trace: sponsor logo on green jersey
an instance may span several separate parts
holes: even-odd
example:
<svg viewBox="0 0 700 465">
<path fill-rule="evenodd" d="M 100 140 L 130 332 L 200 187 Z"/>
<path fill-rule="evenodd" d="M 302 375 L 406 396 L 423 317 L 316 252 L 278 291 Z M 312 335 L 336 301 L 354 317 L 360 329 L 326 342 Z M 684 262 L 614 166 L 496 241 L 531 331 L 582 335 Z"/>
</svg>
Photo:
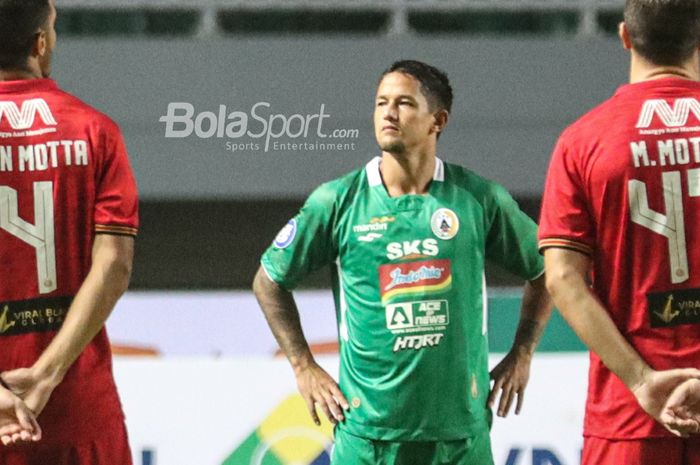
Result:
<svg viewBox="0 0 700 465">
<path fill-rule="evenodd" d="M 395 340 L 393 352 L 396 352 L 409 349 L 418 350 L 428 347 L 433 347 L 439 344 L 444 335 L 441 333 L 437 333 L 433 334 L 414 335 L 399 337 Z"/>
<path fill-rule="evenodd" d="M 426 239 L 422 240 L 415 240 L 389 243 L 386 248 L 387 252 L 387 258 L 394 260 L 400 259 L 405 260 L 417 258 L 421 258 L 433 256 L 437 256 L 439 252 L 439 247 L 436 239 Z"/>
<path fill-rule="evenodd" d="M 407 263 L 387 264 L 380 266 L 379 271 L 380 288 L 382 305 L 403 297 L 412 297 L 420 295 L 427 295 L 446 292 L 450 289 L 452 284 L 451 261 L 447 259 L 425 260 Z"/>
<path fill-rule="evenodd" d="M 411 332 L 411 330 L 433 329 L 437 326 L 444 326 L 449 324 L 448 300 L 434 300 L 432 301 L 424 301 L 400 303 L 387 305 L 385 309 L 387 328 L 397 333 L 402 332 Z"/>
</svg>

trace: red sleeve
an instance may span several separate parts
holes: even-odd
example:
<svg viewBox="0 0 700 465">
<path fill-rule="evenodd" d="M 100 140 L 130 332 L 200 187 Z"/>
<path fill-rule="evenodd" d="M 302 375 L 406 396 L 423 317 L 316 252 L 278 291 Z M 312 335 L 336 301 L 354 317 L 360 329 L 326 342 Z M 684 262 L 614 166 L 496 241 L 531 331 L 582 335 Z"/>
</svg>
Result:
<svg viewBox="0 0 700 465">
<path fill-rule="evenodd" d="M 124 141 L 116 125 L 113 131 L 108 131 L 105 137 L 103 160 L 100 171 L 97 175 L 96 194 L 96 200 L 94 214 L 95 232 L 100 233 L 130 235 L 135 236 L 138 231 L 138 196 L 136 183 L 129 162 Z"/>
<path fill-rule="evenodd" d="M 594 250 L 595 240 L 594 222 L 590 213 L 580 161 L 573 153 L 561 138 L 555 147 L 546 179 L 539 226 L 539 247 L 540 251 L 550 247 L 558 247 L 572 249 L 590 256 Z"/>
</svg>

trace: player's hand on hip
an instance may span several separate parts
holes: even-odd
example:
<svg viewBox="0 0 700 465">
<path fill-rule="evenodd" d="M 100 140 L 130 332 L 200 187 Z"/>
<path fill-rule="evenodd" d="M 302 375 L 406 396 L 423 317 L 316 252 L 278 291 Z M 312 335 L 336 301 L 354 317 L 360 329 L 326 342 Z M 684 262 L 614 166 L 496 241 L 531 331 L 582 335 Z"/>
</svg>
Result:
<svg viewBox="0 0 700 465">
<path fill-rule="evenodd" d="M 651 416 L 662 424 L 668 430 L 675 435 L 685 437 L 690 433 L 688 423 L 680 421 L 670 421 L 671 417 L 665 408 L 675 389 L 689 379 L 700 379 L 700 370 L 692 368 L 681 368 L 677 369 L 659 371 L 651 370 L 644 374 L 640 383 L 631 389 L 642 408 Z"/>
<path fill-rule="evenodd" d="M 679 432 L 689 434 L 696 434 L 700 433 L 700 380 L 696 379 L 691 379 L 684 382 L 674 389 L 665 405 L 660 417 L 660 420 L 668 427 Z"/>
<path fill-rule="evenodd" d="M 26 405 L 34 412 L 38 417 L 48 402 L 51 395 L 58 383 L 47 376 L 42 376 L 35 370 L 31 368 L 20 368 L 4 372 L 0 376 L 3 382 L 9 387 L 11 391 L 22 399 Z"/>
<path fill-rule="evenodd" d="M 529 379 L 531 355 L 511 350 L 498 365 L 491 370 L 490 377 L 494 383 L 488 396 L 487 405 L 492 409 L 500 395 L 500 397 L 497 413 L 499 417 L 506 417 L 510 412 L 513 402 L 516 402 L 515 413 L 519 414 L 523 405 L 525 389 Z"/>
<path fill-rule="evenodd" d="M 35 415 L 20 398 L 7 389 L 0 387 L 0 440 L 4 446 L 9 446 L 21 442 L 35 442 L 41 439 L 42 432 Z"/>
<path fill-rule="evenodd" d="M 312 362 L 303 368 L 296 370 L 296 377 L 299 390 L 306 403 L 310 414 L 316 425 L 320 425 L 320 421 L 316 407 L 319 407 L 324 413 L 331 423 L 335 424 L 344 421 L 344 416 L 343 411 L 349 409 L 349 404 L 333 378 L 322 368 L 316 362 Z"/>
</svg>

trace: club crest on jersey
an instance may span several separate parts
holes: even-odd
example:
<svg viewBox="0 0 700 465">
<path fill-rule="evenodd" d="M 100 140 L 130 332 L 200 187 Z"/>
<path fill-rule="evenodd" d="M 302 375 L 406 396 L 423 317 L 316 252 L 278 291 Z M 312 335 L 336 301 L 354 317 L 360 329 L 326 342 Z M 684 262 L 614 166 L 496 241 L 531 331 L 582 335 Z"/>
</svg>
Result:
<svg viewBox="0 0 700 465">
<path fill-rule="evenodd" d="M 459 220 L 456 214 L 452 210 L 445 208 L 440 208 L 432 215 L 431 222 L 431 228 L 436 237 L 445 240 L 449 240 L 456 236 L 459 229 Z"/>
<path fill-rule="evenodd" d="M 277 235 L 274 241 L 274 245 L 278 248 L 283 249 L 290 245 L 294 239 L 297 231 L 297 223 L 295 219 L 291 219 L 280 231 Z"/>
<path fill-rule="evenodd" d="M 430 295 L 444 292 L 450 289 L 452 284 L 451 263 L 447 258 L 439 260 L 428 260 L 406 263 L 381 265 L 379 269 L 380 290 L 382 303 L 385 304 L 399 297 L 411 297 L 419 295 Z"/>
</svg>

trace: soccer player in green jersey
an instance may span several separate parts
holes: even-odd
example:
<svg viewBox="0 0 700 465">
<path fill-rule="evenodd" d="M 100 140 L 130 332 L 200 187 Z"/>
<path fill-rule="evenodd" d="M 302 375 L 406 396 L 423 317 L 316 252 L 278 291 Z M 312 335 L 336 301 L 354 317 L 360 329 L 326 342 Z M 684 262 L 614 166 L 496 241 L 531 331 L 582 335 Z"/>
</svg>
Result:
<svg viewBox="0 0 700 465">
<path fill-rule="evenodd" d="M 300 391 L 314 420 L 318 423 L 317 406 L 336 426 L 333 465 L 419 464 L 488 465 L 493 463 L 489 435 L 491 408 L 498 400 L 498 415 L 507 416 L 514 401 L 519 413 L 533 352 L 552 309 L 544 286 L 543 263 L 536 246 L 536 227 L 503 188 L 461 167 L 444 162 L 436 156 L 437 138 L 447 124 L 453 95 L 446 74 L 417 60 L 396 62 L 383 74 L 377 91 L 374 115 L 375 135 L 382 153 L 361 169 L 322 185 L 314 191 L 298 214 L 282 229 L 263 256 L 253 289 L 276 339 L 292 365 Z M 311 271 L 331 263 L 340 343 L 340 385 L 316 363 L 303 334 L 291 291 Z M 521 318 L 511 352 L 492 370 L 493 388 L 489 386 L 486 293 L 483 263 L 489 259 L 528 281 L 525 286 Z"/>
</svg>

